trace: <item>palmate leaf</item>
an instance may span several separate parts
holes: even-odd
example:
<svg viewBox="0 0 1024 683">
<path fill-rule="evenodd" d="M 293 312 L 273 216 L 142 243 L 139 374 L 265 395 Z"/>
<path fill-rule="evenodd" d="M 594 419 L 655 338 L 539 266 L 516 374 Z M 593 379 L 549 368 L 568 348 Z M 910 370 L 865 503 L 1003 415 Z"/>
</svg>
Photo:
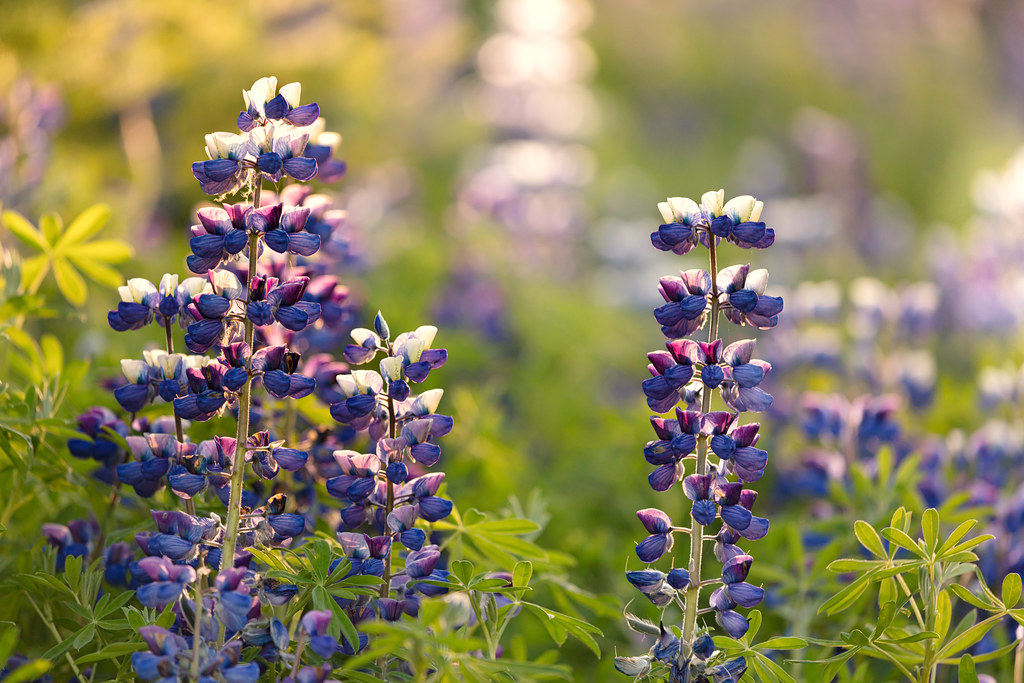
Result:
<svg viewBox="0 0 1024 683">
<path fill-rule="evenodd" d="M 28 294 L 35 294 L 41 286 L 48 273 L 52 271 L 59 291 L 71 305 L 80 306 L 87 300 L 88 290 L 83 275 L 103 286 L 118 287 L 123 281 L 122 275 L 108 265 L 127 261 L 135 253 L 130 245 L 120 240 L 104 239 L 91 242 L 86 241 L 102 229 L 111 215 L 109 207 L 102 205 L 94 205 L 83 212 L 65 229 L 59 215 L 45 214 L 40 220 L 40 229 L 36 229 L 24 216 L 12 211 L 2 213 L 3 224 L 22 243 L 40 253 L 23 261 L 21 282 Z"/>
</svg>

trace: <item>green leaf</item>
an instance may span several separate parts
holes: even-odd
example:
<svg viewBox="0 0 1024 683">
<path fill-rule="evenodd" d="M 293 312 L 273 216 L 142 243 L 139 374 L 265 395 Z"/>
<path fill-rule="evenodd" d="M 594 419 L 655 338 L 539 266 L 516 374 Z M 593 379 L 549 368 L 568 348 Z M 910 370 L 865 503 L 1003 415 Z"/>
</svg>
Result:
<svg viewBox="0 0 1024 683">
<path fill-rule="evenodd" d="M 56 258 L 52 264 L 57 285 L 64 297 L 73 305 L 80 306 L 85 303 L 87 296 L 87 285 L 81 276 L 68 260 L 61 258 Z"/>
<path fill-rule="evenodd" d="M 922 516 L 922 533 L 925 546 L 929 552 L 933 552 L 938 548 L 940 524 L 938 512 L 933 508 L 928 508 Z"/>
<path fill-rule="evenodd" d="M 979 679 L 976 670 L 974 661 L 971 655 L 965 653 L 960 659 L 958 671 L 958 679 L 959 683 L 979 683 Z"/>
<path fill-rule="evenodd" d="M 512 573 L 512 583 L 514 587 L 519 588 L 529 587 L 533 571 L 533 564 L 529 561 L 521 561 L 516 563 Z"/>
<path fill-rule="evenodd" d="M 895 602 L 886 602 L 881 608 L 878 616 L 873 634 L 871 639 L 876 639 L 880 637 L 885 630 L 891 625 L 896 613 L 896 606 Z"/>
<path fill-rule="evenodd" d="M 51 668 L 51 663 L 44 659 L 27 663 L 19 667 L 4 679 L 4 683 L 24 683 L 35 680 L 47 672 Z"/>
<path fill-rule="evenodd" d="M 459 560 L 451 563 L 451 572 L 462 584 L 468 586 L 472 578 L 474 569 L 473 563 L 466 560 Z"/>
<path fill-rule="evenodd" d="M 73 640 L 72 647 L 76 650 L 80 650 L 86 645 L 91 642 L 95 635 L 95 626 L 92 624 L 88 624 L 78 631 Z"/>
<path fill-rule="evenodd" d="M 787 650 L 796 650 L 806 648 L 807 643 L 804 639 L 796 637 L 784 637 L 775 637 L 758 644 L 758 649 Z"/>
<path fill-rule="evenodd" d="M 1008 573 L 1004 579 L 1002 585 L 1001 594 L 1003 605 L 1007 608 L 1014 608 L 1017 604 L 1021 596 L 1022 588 L 1021 576 L 1017 573 Z"/>
<path fill-rule="evenodd" d="M 951 640 L 937 653 L 936 658 L 941 659 L 948 657 L 967 649 L 981 640 L 989 630 L 995 626 L 1003 616 L 996 615 L 989 617 L 968 629 L 964 632 Z"/>
<path fill-rule="evenodd" d="M 105 660 L 117 658 L 134 652 L 147 649 L 147 645 L 142 642 L 118 642 L 107 646 L 98 652 L 81 657 L 76 659 L 76 664 L 82 665 Z"/>
<path fill-rule="evenodd" d="M 71 262 L 89 278 L 98 283 L 112 288 L 116 288 L 122 285 L 124 281 L 124 277 L 117 270 L 96 261 L 78 258 L 73 254 L 67 256 Z"/>
<path fill-rule="evenodd" d="M 829 599 L 818 609 L 818 614 L 826 614 L 831 616 L 846 610 L 854 604 L 867 588 L 873 578 L 874 572 L 868 572 L 850 583 Z"/>
<path fill-rule="evenodd" d="M 106 223 L 110 217 L 111 211 L 109 207 L 103 204 L 97 204 L 88 208 L 73 220 L 57 244 L 59 248 L 73 245 L 83 242 L 98 232 Z"/>
<path fill-rule="evenodd" d="M 962 539 L 977 525 L 978 521 L 972 518 L 961 523 L 950 535 L 938 550 L 939 559 L 943 559 L 942 557 Z"/>
<path fill-rule="evenodd" d="M 66 257 L 112 264 L 121 263 L 130 259 L 134 256 L 134 249 L 128 244 L 120 240 L 111 239 L 107 240 L 97 240 L 89 243 L 76 246 L 68 253 L 62 253 Z"/>
<path fill-rule="evenodd" d="M 46 241 L 51 245 L 55 245 L 63 229 L 63 224 L 58 214 L 48 213 L 40 217 L 40 229 Z"/>
<path fill-rule="evenodd" d="M 952 605 L 948 590 L 944 589 L 938 593 L 937 598 L 936 613 L 934 631 L 937 633 L 940 640 L 945 638 L 950 626 L 952 618 Z"/>
<path fill-rule="evenodd" d="M 46 254 L 41 254 L 29 258 L 22 262 L 22 284 L 25 289 L 31 292 L 37 291 L 49 270 L 50 262 L 50 257 Z"/>
<path fill-rule="evenodd" d="M 880 567 L 883 563 L 879 560 L 866 560 L 841 558 L 832 562 L 826 568 L 833 573 L 844 573 L 866 571 Z"/>
<path fill-rule="evenodd" d="M 0 632 L 0 662 L 6 662 L 13 651 L 18 641 L 19 631 L 15 625 L 12 624 L 3 628 Z"/>
<path fill-rule="evenodd" d="M 889 540 L 893 543 L 917 555 L 923 559 L 927 559 L 927 553 L 907 534 L 898 528 L 888 527 L 882 530 L 881 535 Z"/>
<path fill-rule="evenodd" d="M 2 221 L 9 231 L 20 241 L 26 245 L 44 253 L 49 251 L 50 247 L 41 233 L 22 215 L 14 211 L 9 210 L 2 213 Z"/>
<path fill-rule="evenodd" d="M 854 527 L 855 535 L 862 546 L 877 557 L 884 558 L 887 556 L 880 538 L 876 530 L 869 524 L 862 520 L 856 520 Z"/>
<path fill-rule="evenodd" d="M 539 531 L 541 527 L 536 523 L 530 520 L 514 518 L 496 520 L 489 520 L 478 525 L 479 530 L 494 534 L 515 535 L 523 535 Z"/>
</svg>

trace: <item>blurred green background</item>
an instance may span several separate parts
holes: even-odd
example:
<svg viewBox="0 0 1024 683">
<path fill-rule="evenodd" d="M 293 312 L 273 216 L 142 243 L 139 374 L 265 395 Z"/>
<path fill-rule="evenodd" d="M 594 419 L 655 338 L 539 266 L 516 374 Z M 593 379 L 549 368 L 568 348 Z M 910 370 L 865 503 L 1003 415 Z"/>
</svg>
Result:
<svg viewBox="0 0 1024 683">
<path fill-rule="evenodd" d="M 660 223 L 655 202 L 724 187 L 728 196 L 751 193 L 766 201 L 765 217 L 780 237 L 771 254 L 731 252 L 724 258 L 771 265 L 773 283 L 792 287 L 806 278 L 846 281 L 868 274 L 892 282 L 933 277 L 961 251 L 951 245 L 979 212 L 974 184 L 979 169 L 1000 169 L 1024 140 L 1024 8 L 1009 0 L 894 0 L 890 2 L 575 0 L 426 0 L 246 2 L 0 1 L 0 138 L 7 140 L 0 162 L 0 200 L 34 220 L 49 210 L 69 218 L 96 201 L 113 206 L 111 235 L 132 242 L 138 254 L 121 272 L 155 280 L 164 272 L 183 272 L 192 209 L 203 199 L 188 165 L 203 158 L 203 134 L 233 129 L 243 90 L 264 74 L 302 83 L 303 102 L 317 101 L 330 129 L 340 132 L 349 174 L 331 190 L 348 213 L 363 265 L 343 272 L 368 324 L 379 307 L 396 330 L 438 323 L 437 343 L 451 350 L 441 381 L 457 425 L 444 454 L 450 492 L 460 507 L 498 510 L 513 496 L 549 522 L 541 542 L 576 559 L 570 574 L 580 587 L 623 604 L 634 596 L 621 574 L 643 533 L 633 511 L 655 505 L 682 519 L 684 504 L 651 492 L 641 447 L 651 437 L 640 382 L 646 375 L 644 354 L 663 343 L 649 310 L 658 303 L 657 276 L 704 265 L 696 253 L 684 259 L 650 249 L 648 233 Z M 96 286 L 79 318 L 50 325 L 73 355 L 91 359 L 91 380 L 72 396 L 76 410 L 115 403 L 98 382 L 118 374 L 118 360 L 138 355 L 139 335 L 116 335 L 102 323 L 117 294 Z M 582 679 L 610 675 L 610 656 L 600 663 L 572 644 L 563 653 Z M 611 609 L 599 615 L 606 652 L 635 650 Z M 940 407 L 932 425 L 945 426 L 968 418 Z M 41 519 L 70 519 L 74 510 L 34 510 Z M 970 379 L 975 360 L 950 375 Z M 767 484 L 758 506 L 774 509 Z M 771 558 L 770 539 L 753 554 Z M 849 388 L 819 380 L 820 389 Z"/>
</svg>

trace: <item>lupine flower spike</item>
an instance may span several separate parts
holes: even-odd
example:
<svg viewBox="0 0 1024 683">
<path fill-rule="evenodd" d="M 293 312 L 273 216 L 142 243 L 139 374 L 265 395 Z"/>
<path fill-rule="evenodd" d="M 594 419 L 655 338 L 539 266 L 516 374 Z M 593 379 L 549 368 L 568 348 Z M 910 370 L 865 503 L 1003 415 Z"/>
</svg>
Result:
<svg viewBox="0 0 1024 683">
<path fill-rule="evenodd" d="M 784 305 L 781 298 L 767 295 L 768 271 L 743 264 L 718 269 L 719 250 L 726 241 L 744 249 L 763 249 L 774 243 L 775 231 L 760 220 L 763 204 L 748 195 L 725 201 L 723 190 L 704 194 L 700 202 L 676 197 L 658 205 L 664 222 L 650 237 L 654 248 L 684 255 L 701 246 L 709 252 L 709 270 L 691 269 L 660 279 L 659 291 L 665 301 L 653 314 L 667 340 L 665 350 L 648 353 L 650 377 L 641 384 L 649 407 L 657 414 L 650 417 L 656 438 L 643 448 L 645 460 L 655 467 L 648 478 L 651 488 L 662 495 L 677 495 L 680 482 L 683 495 L 691 501 L 688 524 L 678 526 L 658 507 L 636 512 L 649 535 L 636 546 L 636 555 L 648 568 L 628 571 L 626 579 L 663 612 L 660 626 L 642 631 L 659 637 L 645 656 L 615 657 L 616 670 L 633 677 L 664 673 L 669 681 L 738 681 L 747 669 L 743 657 L 727 660 L 716 653 L 708 624 L 699 621 L 698 614 L 714 611 L 716 624 L 730 637 L 743 637 L 749 625 L 739 609 L 755 607 L 764 596 L 764 589 L 747 581 L 753 559 L 736 545 L 744 540 L 756 540 L 768 533 L 768 520 L 752 514 L 757 492 L 743 487 L 762 479 L 768 454 L 757 447 L 759 423 L 738 424 L 741 413 L 766 411 L 773 398 L 759 386 L 772 365 L 754 357 L 754 339 L 740 339 L 727 344 L 719 335 L 720 316 L 736 325 L 767 329 L 775 326 Z M 715 538 L 714 555 L 723 566 L 719 580 L 704 579 L 704 539 Z M 672 554 L 676 533 L 685 536 L 686 558 L 673 557 L 666 572 L 650 566 Z M 667 609 L 675 604 L 682 613 L 677 627 Z M 720 584 L 701 605 L 703 589 L 710 584 Z M 712 411 L 715 392 L 727 410 Z M 685 338 L 706 329 L 706 341 Z"/>
</svg>

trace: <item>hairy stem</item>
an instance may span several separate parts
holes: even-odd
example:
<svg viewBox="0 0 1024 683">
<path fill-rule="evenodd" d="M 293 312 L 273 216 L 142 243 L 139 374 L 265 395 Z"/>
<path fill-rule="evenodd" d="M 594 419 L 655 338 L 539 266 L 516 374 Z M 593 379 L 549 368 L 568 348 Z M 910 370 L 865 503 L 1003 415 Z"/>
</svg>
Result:
<svg viewBox="0 0 1024 683">
<path fill-rule="evenodd" d="M 689 570 L 691 579 L 686 591 L 686 607 L 682 630 L 682 641 L 688 645 L 692 642 L 695 630 L 701 589 L 701 571 L 703 547 L 702 541 L 703 528 L 691 515 L 689 532 L 690 536 L 690 555 Z M 709 342 L 713 342 L 718 337 L 718 323 L 720 304 L 716 279 L 717 273 L 717 255 L 714 235 L 708 233 L 709 241 L 711 285 L 711 304 L 709 330 Z M 695 473 L 701 475 L 705 473 L 707 465 L 708 439 L 707 435 L 701 434 L 698 438 L 696 467 Z M 709 413 L 711 406 L 712 392 L 705 387 L 702 391 L 701 410 L 702 414 Z"/>
<path fill-rule="evenodd" d="M 166 351 L 169 355 L 174 353 L 174 346 L 170 320 L 165 318 L 164 320 L 165 338 L 165 345 Z M 174 417 L 176 438 L 179 443 L 184 443 L 184 434 L 182 421 L 177 412 L 171 410 Z M 190 498 L 183 499 L 185 511 L 188 514 L 194 516 L 195 512 L 194 501 Z"/>
<path fill-rule="evenodd" d="M 388 407 L 388 434 L 390 439 L 397 439 L 397 422 L 394 399 L 391 395 L 389 386 L 387 395 Z M 390 582 L 392 575 L 391 552 L 389 551 L 384 560 L 385 564 L 385 568 L 383 576 L 383 583 L 380 589 L 380 597 L 385 598 L 389 596 L 390 588 Z M 387 495 L 385 513 L 385 521 L 394 509 L 395 501 L 395 496 L 394 485 L 388 478 L 387 483 Z"/>
<path fill-rule="evenodd" d="M 231 478 L 229 504 L 221 562 L 221 568 L 233 566 L 241 512 L 241 500 L 244 481 L 244 472 L 246 445 L 249 433 L 251 387 L 252 381 L 251 368 L 255 329 L 252 321 L 246 316 L 244 331 L 244 338 L 249 350 L 249 357 L 246 361 L 248 375 L 239 393 L 238 404 L 238 418 L 236 436 L 236 445 Z M 249 236 L 248 253 L 249 259 L 246 283 L 246 304 L 251 295 L 250 284 L 256 275 L 258 258 L 259 234 L 253 234 Z M 252 205 L 258 208 L 260 201 L 261 179 L 257 177 Z"/>
<path fill-rule="evenodd" d="M 204 608 L 204 596 L 206 585 L 206 574 L 204 570 L 198 577 L 199 586 L 196 590 L 194 609 L 194 615 L 192 651 L 192 657 L 190 669 L 190 676 L 192 680 L 199 681 L 201 635 L 202 619 L 202 615 Z"/>
</svg>

